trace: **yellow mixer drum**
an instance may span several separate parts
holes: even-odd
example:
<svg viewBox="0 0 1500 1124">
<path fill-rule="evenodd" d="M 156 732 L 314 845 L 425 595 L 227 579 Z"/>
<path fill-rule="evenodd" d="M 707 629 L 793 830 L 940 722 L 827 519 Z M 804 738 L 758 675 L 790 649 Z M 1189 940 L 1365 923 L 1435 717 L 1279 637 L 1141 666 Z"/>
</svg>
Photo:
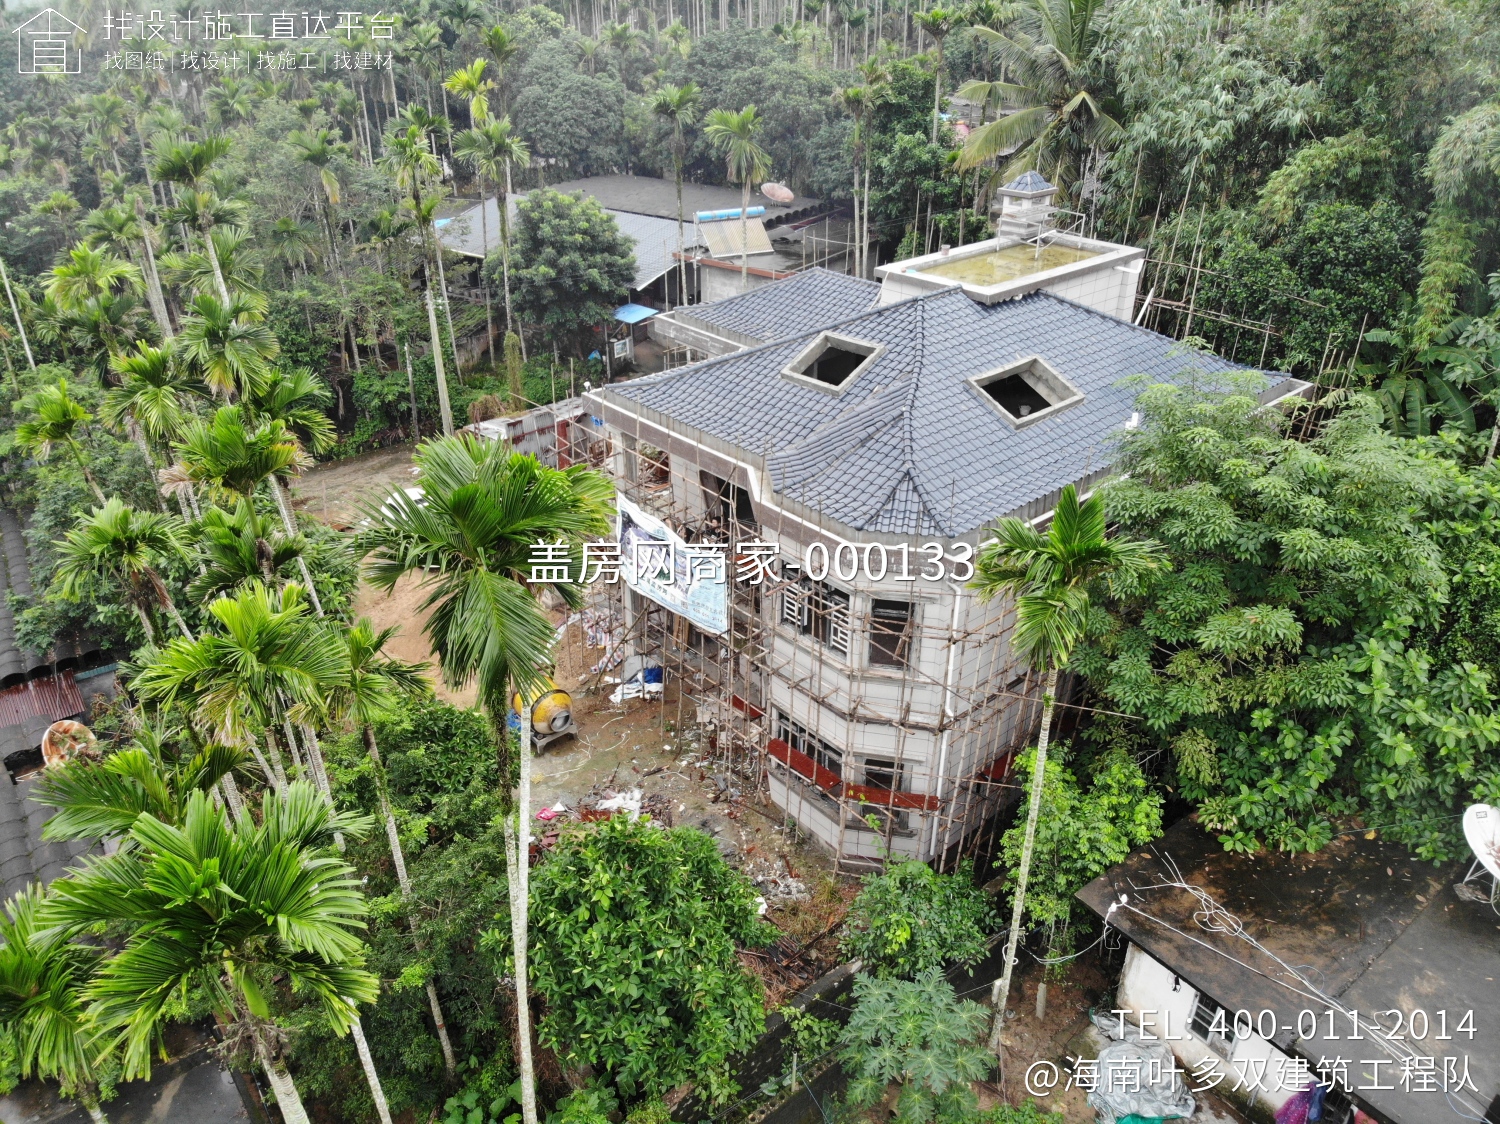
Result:
<svg viewBox="0 0 1500 1124">
<path fill-rule="evenodd" d="M 563 733 L 572 726 L 571 697 L 569 693 L 559 688 L 552 679 L 546 677 L 538 687 L 529 692 L 530 710 L 532 729 L 536 735 L 545 736 Z M 525 713 L 522 692 L 516 692 L 512 700 L 513 709 L 517 715 Z"/>
</svg>

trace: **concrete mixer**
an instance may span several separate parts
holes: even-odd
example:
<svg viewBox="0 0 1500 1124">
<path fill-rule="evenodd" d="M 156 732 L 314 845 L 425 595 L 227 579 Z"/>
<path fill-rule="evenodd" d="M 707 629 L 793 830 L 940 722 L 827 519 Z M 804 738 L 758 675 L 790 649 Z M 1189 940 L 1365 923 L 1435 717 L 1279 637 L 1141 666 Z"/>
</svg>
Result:
<svg viewBox="0 0 1500 1124">
<path fill-rule="evenodd" d="M 572 702 L 570 694 L 562 689 L 549 677 L 544 677 L 537 687 L 526 693 L 529 697 L 523 700 L 522 692 L 516 692 L 512 698 L 512 710 L 508 719 L 510 728 L 520 734 L 520 714 L 528 711 L 530 715 L 533 752 L 540 752 L 553 742 L 576 734 L 576 726 L 572 714 Z"/>
</svg>

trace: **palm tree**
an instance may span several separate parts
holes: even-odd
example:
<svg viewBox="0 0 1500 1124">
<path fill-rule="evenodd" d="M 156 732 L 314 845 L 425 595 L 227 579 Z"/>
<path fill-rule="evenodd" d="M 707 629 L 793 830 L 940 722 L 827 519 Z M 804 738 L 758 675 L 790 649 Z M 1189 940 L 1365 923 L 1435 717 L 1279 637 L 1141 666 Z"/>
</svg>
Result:
<svg viewBox="0 0 1500 1124">
<path fill-rule="evenodd" d="M 332 636 L 308 613 L 302 587 L 293 583 L 275 591 L 254 580 L 231 596 L 222 597 L 207 606 L 220 631 L 208 632 L 194 640 L 174 639 L 138 675 L 132 686 L 143 698 L 187 705 L 199 720 L 210 726 L 212 740 L 249 748 L 271 787 L 282 791 L 287 781 L 277 746 L 279 729 L 288 723 L 310 722 L 323 712 L 327 693 L 342 680 L 342 651 Z M 272 752 L 269 758 L 261 752 L 256 735 L 264 736 Z"/>
<path fill-rule="evenodd" d="M 133 352 L 128 351 L 111 359 L 111 366 L 120 383 L 105 393 L 103 416 L 110 425 L 120 426 L 132 421 L 138 428 L 147 444 L 162 449 L 179 434 L 195 399 L 206 397 L 208 392 L 204 384 L 195 380 L 175 358 L 174 350 L 171 346 L 156 347 L 141 341 Z"/>
<path fill-rule="evenodd" d="M 44 293 L 62 309 L 70 312 L 81 308 L 91 299 L 123 292 L 140 293 L 143 288 L 142 274 L 135 265 L 111 254 L 106 250 L 81 243 L 69 250 L 68 260 L 43 274 Z"/>
<path fill-rule="evenodd" d="M 472 165 L 480 177 L 482 201 L 484 179 L 489 178 L 497 187 L 497 207 L 501 228 L 500 242 L 503 292 L 507 331 L 514 331 L 509 280 L 509 223 L 508 200 L 511 189 L 512 167 L 526 168 L 530 162 L 530 149 L 514 129 L 508 116 L 503 116 L 459 135 L 454 154 Z M 487 213 L 481 205 L 483 245 L 488 246 Z M 493 363 L 493 328 L 491 328 L 491 358 Z M 486 286 L 486 302 L 488 310 L 488 290 Z"/>
<path fill-rule="evenodd" d="M 210 293 L 200 293 L 191 303 L 178 340 L 179 354 L 210 389 L 226 398 L 253 391 L 267 378 L 269 365 L 280 353 L 279 342 L 269 326 L 263 322 L 254 303 L 242 296 L 222 302 Z"/>
<path fill-rule="evenodd" d="M 144 726 L 136 732 L 132 745 L 109 754 L 103 761 L 77 759 L 47 769 L 30 794 L 39 803 L 58 810 L 43 826 L 44 841 L 123 839 L 129 845 L 128 834 L 140 814 L 146 813 L 167 824 L 181 825 L 190 795 L 195 792 L 208 792 L 243 764 L 246 755 L 237 748 L 213 743 L 191 753 L 179 753 L 169 748 L 170 736 L 155 727 Z"/>
<path fill-rule="evenodd" d="M 101 946 L 71 941 L 48 931 L 41 919 L 47 892 L 40 883 L 33 883 L 7 902 L 0 923 L 0 1021 L 16 1045 L 21 1076 L 58 1079 L 64 1096 L 81 1104 L 97 1124 L 108 1124 L 99 1099 L 102 1056 L 97 1043 L 97 1031 L 86 1010 L 84 994 L 105 952 Z"/>
<path fill-rule="evenodd" d="M 420 228 L 426 259 L 426 297 L 441 417 L 445 435 L 453 434 L 453 423 L 442 353 L 442 345 L 432 298 L 434 268 L 433 257 L 441 255 L 441 247 L 435 249 L 429 209 L 425 206 L 424 189 L 427 183 L 436 180 L 441 172 L 441 164 L 430 150 L 419 126 L 412 124 L 405 132 L 388 138 L 386 155 L 382 158 L 382 165 L 394 175 L 400 188 L 410 194 L 409 204 Z M 455 342 L 454 351 L 456 365 L 457 357 Z"/>
<path fill-rule="evenodd" d="M 369 820 L 334 813 L 310 786 L 296 782 L 283 794 L 265 793 L 261 823 L 247 816 L 231 824 L 201 790 L 190 794 L 180 827 L 143 813 L 130 830 L 131 847 L 108 857 L 91 859 L 75 876 L 56 882 L 41 918 L 68 933 L 105 925 L 129 927 L 124 948 L 98 971 L 85 992 L 93 1019 L 121 1034 L 125 1078 L 150 1077 L 152 1046 L 178 995 L 194 989 L 206 995 L 227 1025 L 226 1042 L 261 1061 L 287 1124 L 309 1124 L 309 1118 L 281 1055 L 287 1034 L 273 1016 L 268 992 L 279 978 L 316 1001 L 335 1032 L 358 1031 L 356 1003 L 376 1000 L 379 981 L 365 969 L 361 937 L 367 907 L 352 867 L 327 852 L 334 831 L 359 832 Z"/>
<path fill-rule="evenodd" d="M 1074 179 L 1087 151 L 1109 146 L 1123 131 L 1110 109 L 1105 93 L 1104 26 L 1098 0 L 1027 0 L 1006 34 L 984 27 L 973 28 L 974 37 L 987 45 L 1016 82 L 970 82 L 959 90 L 959 96 L 986 104 L 1002 97 L 1021 108 L 971 132 L 963 148 L 962 166 L 968 170 L 1020 146 L 999 175 L 1006 179 L 1046 164 L 1051 181 L 1063 187 Z"/>
<path fill-rule="evenodd" d="M 498 83 L 502 93 L 502 111 L 508 114 L 508 101 L 504 92 L 505 69 L 520 52 L 520 44 L 503 26 L 495 25 L 482 32 L 481 39 L 483 46 L 495 63 Z"/>
<path fill-rule="evenodd" d="M 17 425 L 14 432 L 16 444 L 45 462 L 56 446 L 63 445 L 70 451 L 84 477 L 102 505 L 106 498 L 87 465 L 78 436 L 92 418 L 91 414 L 69 394 L 66 379 L 59 379 L 58 384 L 44 386 L 24 400 L 20 405 L 33 411 L 35 416 Z"/>
<path fill-rule="evenodd" d="M 489 92 L 495 89 L 495 83 L 483 75 L 489 60 L 477 58 L 467 66 L 458 68 L 445 82 L 445 88 L 448 92 L 467 99 L 471 125 L 476 128 L 490 119 L 488 99 Z"/>
<path fill-rule="evenodd" d="M 398 698 L 426 695 L 431 691 L 419 665 L 405 663 L 383 655 L 383 648 L 400 629 L 395 626 L 377 631 L 367 618 L 361 618 L 341 636 L 347 651 L 347 680 L 336 687 L 330 698 L 332 712 L 358 725 L 371 764 L 390 851 L 402 897 L 410 900 L 412 887 L 394 813 L 389 798 L 389 785 L 374 730 L 374 722 L 392 711 Z M 449 1074 L 456 1072 L 456 1056 L 449 1037 L 434 979 L 429 975 L 426 986 L 429 1003 Z"/>
<path fill-rule="evenodd" d="M 768 176 L 771 169 L 771 157 L 756 141 L 764 122 L 752 103 L 738 112 L 722 109 L 712 110 L 707 117 L 704 134 L 725 159 L 729 180 L 742 183 L 741 234 L 742 292 L 748 288 L 748 212 L 751 184 Z"/>
<path fill-rule="evenodd" d="M 925 12 L 920 12 L 913 15 L 914 22 L 933 38 L 936 46 L 936 55 L 934 77 L 934 106 L 932 124 L 931 143 L 936 144 L 941 114 L 945 40 L 958 24 L 961 15 L 957 10 L 935 7 Z"/>
<path fill-rule="evenodd" d="M 53 576 L 62 597 L 76 601 L 85 591 L 90 578 L 111 577 L 122 585 L 141 622 L 148 642 L 154 644 L 156 639 L 148 608 L 154 606 L 164 611 L 186 638 L 193 635 L 178 611 L 157 568 L 162 562 L 182 557 L 187 549 L 187 534 L 180 521 L 169 515 L 137 511 L 113 496 L 103 506 L 82 517 L 56 546 L 58 564 Z"/>
<path fill-rule="evenodd" d="M 489 716 L 503 756 L 510 743 L 506 725 L 511 687 L 525 695 L 539 680 L 553 644 L 553 625 L 537 604 L 527 584 L 529 551 L 537 540 L 577 543 L 608 530 L 612 487 L 603 475 L 578 466 L 561 471 L 544 467 L 533 458 L 511 453 L 504 443 L 483 441 L 468 434 L 427 443 L 417 452 L 418 481 L 425 492 L 420 504 L 400 491 L 370 513 L 372 526 L 363 541 L 371 556 L 366 575 L 375 586 L 389 591 L 404 574 L 426 574 L 430 590 L 422 607 L 431 613 L 425 626 L 446 682 L 455 687 L 477 681 L 479 698 Z M 537 1124 L 526 962 L 530 780 L 530 722 L 522 718 L 514 828 L 506 822 L 523 1118 L 525 1124 Z M 579 586 L 564 584 L 552 586 L 567 602 L 579 601 Z M 501 777 L 510 775 L 509 762 L 502 756 Z"/>
<path fill-rule="evenodd" d="M 220 218 L 217 213 L 219 201 L 213 193 L 200 190 L 201 185 L 207 181 L 214 164 L 231 150 L 232 143 L 228 137 L 214 136 L 198 142 L 172 145 L 156 161 L 154 171 L 157 179 L 184 186 L 189 189 L 186 196 L 178 200 L 184 216 L 195 219 L 202 233 L 206 252 L 212 261 L 220 298 L 227 305 L 232 300 L 218 265 L 216 251 L 209 233 Z"/>
<path fill-rule="evenodd" d="M 170 340 L 174 333 L 163 295 L 160 277 L 157 273 L 152 238 L 153 232 L 145 218 L 144 203 L 136 196 L 134 212 L 128 204 L 103 206 L 90 213 L 84 222 L 85 242 L 92 246 L 107 246 L 125 253 L 135 260 L 143 278 L 150 308 L 164 340 Z"/>
<path fill-rule="evenodd" d="M 1110 590 L 1127 588 L 1146 572 L 1166 564 L 1158 543 L 1107 537 L 1103 500 L 1098 494 L 1080 504 L 1074 485 L 1064 487 L 1045 535 L 1018 518 L 1002 518 L 995 526 L 996 538 L 981 549 L 971 586 L 983 602 L 1003 593 L 1016 599 L 1016 618 L 1011 645 L 1044 673 L 1043 707 L 1026 824 L 1003 971 L 992 992 L 994 1020 L 988 1045 L 997 1054 L 1019 938 L 1043 789 L 1047 751 L 1059 676 L 1086 630 L 1091 587 L 1102 581 Z"/>
<path fill-rule="evenodd" d="M 700 103 L 700 92 L 695 83 L 690 81 L 679 87 L 669 84 L 659 87 L 651 102 L 651 111 L 660 118 L 670 123 L 672 130 L 672 152 L 677 204 L 679 279 L 679 299 L 686 305 L 685 220 L 683 201 L 683 169 L 686 145 L 685 130 L 697 122 Z"/>
<path fill-rule="evenodd" d="M 303 555 L 307 543 L 302 535 L 287 536 L 279 524 L 257 514 L 248 498 L 240 496 L 232 513 L 217 507 L 209 507 L 198 524 L 199 544 L 203 553 L 203 571 L 188 585 L 188 595 L 193 601 L 201 603 L 226 594 L 231 594 L 248 583 L 259 580 L 268 585 L 277 584 L 284 569 Z"/>
<path fill-rule="evenodd" d="M 178 488 L 189 483 L 207 486 L 219 492 L 251 497 L 261 481 L 274 474 L 286 475 L 308 462 L 296 438 L 279 422 L 268 422 L 252 428 L 247 426 L 239 409 L 226 405 L 218 409 L 209 421 L 194 419 L 185 426 L 181 436 L 174 444 L 178 461 L 162 473 L 164 486 Z"/>
</svg>

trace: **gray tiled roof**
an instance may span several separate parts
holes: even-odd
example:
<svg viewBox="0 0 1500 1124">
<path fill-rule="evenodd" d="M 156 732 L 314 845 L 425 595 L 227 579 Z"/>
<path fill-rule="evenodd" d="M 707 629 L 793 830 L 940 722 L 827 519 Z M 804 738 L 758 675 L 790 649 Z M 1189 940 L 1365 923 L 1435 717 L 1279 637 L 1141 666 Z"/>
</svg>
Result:
<svg viewBox="0 0 1500 1124">
<path fill-rule="evenodd" d="M 1034 170 L 1030 170 L 1015 179 L 1004 185 L 1005 189 L 1030 192 L 1054 189 L 1054 185 L 1050 184 L 1044 177 Z"/>
<path fill-rule="evenodd" d="M 780 372 L 816 338 L 811 330 L 726 356 L 605 388 L 598 393 L 628 409 L 635 403 L 766 458 L 775 491 L 854 529 L 899 534 L 961 536 L 1108 466 L 1114 437 L 1130 418 L 1137 389 L 1119 383 L 1137 373 L 1170 380 L 1191 364 L 1210 374 L 1241 368 L 1213 357 L 1176 355 L 1176 341 L 1042 292 L 985 307 L 959 291 L 949 290 L 871 310 L 836 325 L 843 336 L 883 344 L 887 350 L 838 394 L 791 382 Z M 1029 427 L 1014 429 L 969 378 L 1038 355 L 1085 395 L 1083 401 Z M 758 291 L 794 286 L 804 278 L 795 278 Z M 712 306 L 697 306 L 695 315 L 712 314 Z"/>
<path fill-rule="evenodd" d="M 29 600 L 33 594 L 30 579 L 26 545 L 20 521 L 12 511 L 0 509 L 0 687 L 7 687 L 24 680 L 30 672 L 47 664 L 46 655 L 24 651 L 15 642 L 15 613 L 10 601 L 10 594 Z"/>
<path fill-rule="evenodd" d="M 825 326 L 870 310 L 875 304 L 880 292 L 880 283 L 817 267 L 790 277 L 722 300 L 673 310 L 714 328 L 727 329 L 761 341 L 785 337 Z"/>
</svg>

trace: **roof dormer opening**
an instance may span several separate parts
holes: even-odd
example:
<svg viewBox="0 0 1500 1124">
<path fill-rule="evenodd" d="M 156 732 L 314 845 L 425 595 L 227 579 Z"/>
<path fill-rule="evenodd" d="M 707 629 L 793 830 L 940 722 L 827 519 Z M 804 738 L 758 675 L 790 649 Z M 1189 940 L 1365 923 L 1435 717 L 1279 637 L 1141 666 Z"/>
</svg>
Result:
<svg viewBox="0 0 1500 1124">
<path fill-rule="evenodd" d="M 969 381 L 998 409 L 1002 417 L 1015 428 L 1022 428 L 1054 415 L 1084 400 L 1084 395 L 1053 368 L 1039 357 L 1031 357 L 1005 367 L 976 376 Z"/>
<path fill-rule="evenodd" d="M 853 339 L 824 332 L 790 364 L 784 369 L 783 374 L 793 380 L 831 390 L 843 390 L 859 372 L 868 367 L 885 350 L 882 345 Z"/>
</svg>

